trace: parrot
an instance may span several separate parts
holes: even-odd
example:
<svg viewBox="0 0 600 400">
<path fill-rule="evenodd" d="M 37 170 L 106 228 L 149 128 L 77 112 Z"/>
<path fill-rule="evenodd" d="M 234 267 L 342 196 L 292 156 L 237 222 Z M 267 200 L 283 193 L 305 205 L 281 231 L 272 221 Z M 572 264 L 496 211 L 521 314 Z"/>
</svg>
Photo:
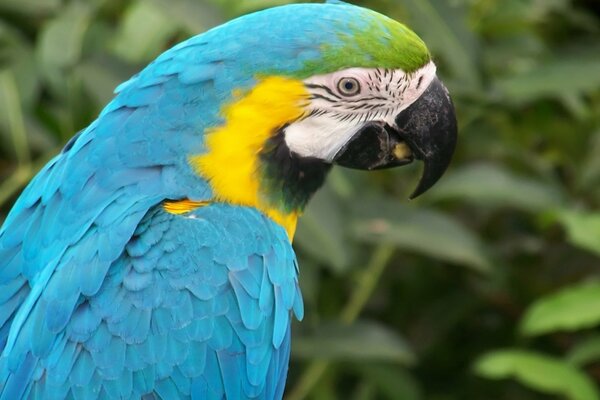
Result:
<svg viewBox="0 0 600 400">
<path fill-rule="evenodd" d="M 297 220 L 334 165 L 368 171 L 401 166 L 417 161 L 423 162 L 422 174 L 412 197 L 420 195 L 436 183 L 448 167 L 456 146 L 457 126 L 454 105 L 425 43 L 407 26 L 369 9 L 339 1 L 320 3 L 289 4 L 246 14 L 175 45 L 115 89 L 114 97 L 91 124 L 72 137 L 60 152 L 41 169 L 19 196 L 0 229 L 0 400 L 189 399 L 282 399 L 290 355 L 292 319 L 303 319 L 304 308 L 298 280 L 299 268 L 292 244 Z"/>
</svg>

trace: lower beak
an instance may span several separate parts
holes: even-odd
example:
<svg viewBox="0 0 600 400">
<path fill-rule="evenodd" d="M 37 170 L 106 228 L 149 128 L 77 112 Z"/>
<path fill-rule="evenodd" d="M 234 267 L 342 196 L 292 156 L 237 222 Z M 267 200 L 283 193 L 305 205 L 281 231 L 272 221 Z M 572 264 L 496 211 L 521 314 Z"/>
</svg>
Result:
<svg viewBox="0 0 600 400">
<path fill-rule="evenodd" d="M 411 105 L 396 116 L 394 127 L 379 121 L 367 122 L 335 156 L 333 162 L 339 165 L 351 168 L 368 170 L 389 168 L 408 164 L 416 158 L 424 163 L 423 175 L 410 198 L 415 198 L 429 189 L 438 181 L 448 167 L 455 149 L 457 137 L 457 126 L 454 108 L 446 87 L 435 77 L 423 94 Z"/>
</svg>

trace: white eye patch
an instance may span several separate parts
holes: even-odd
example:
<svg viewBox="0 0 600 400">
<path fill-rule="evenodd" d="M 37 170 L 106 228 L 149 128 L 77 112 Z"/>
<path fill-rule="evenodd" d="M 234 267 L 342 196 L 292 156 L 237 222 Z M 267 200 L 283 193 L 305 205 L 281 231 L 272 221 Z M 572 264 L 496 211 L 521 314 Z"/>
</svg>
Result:
<svg viewBox="0 0 600 400">
<path fill-rule="evenodd" d="M 311 95 L 311 101 L 306 110 L 307 117 L 288 126 L 285 131 L 285 139 L 290 150 L 304 157 L 314 157 L 330 162 L 335 155 L 361 127 L 366 121 L 383 121 L 393 126 L 395 116 L 419 98 L 435 77 L 436 69 L 434 62 L 430 62 L 419 70 L 407 74 L 402 70 L 361 68 L 351 68 L 324 75 L 316 75 L 303 81 Z"/>
</svg>

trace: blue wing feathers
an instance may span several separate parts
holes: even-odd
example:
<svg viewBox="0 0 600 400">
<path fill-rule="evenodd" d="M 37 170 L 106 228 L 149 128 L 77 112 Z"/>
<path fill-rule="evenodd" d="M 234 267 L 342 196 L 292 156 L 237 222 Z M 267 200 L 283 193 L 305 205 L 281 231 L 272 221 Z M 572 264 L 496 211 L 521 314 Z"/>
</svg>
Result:
<svg viewBox="0 0 600 400">
<path fill-rule="evenodd" d="M 111 262 L 98 289 L 86 296 L 81 293 L 82 277 L 76 273 L 79 260 L 95 260 L 88 253 L 87 237 L 97 236 L 97 232 L 90 230 L 62 256 L 66 261 L 58 266 L 24 324 L 8 355 L 12 363 L 1 362 L 2 394 L 25 396 L 13 388 L 17 379 L 31 399 L 46 399 L 48 392 L 58 393 L 56 398 L 136 398 L 154 392 L 158 398 L 271 399 L 277 394 L 279 380 L 286 380 L 281 363 L 281 352 L 288 352 L 290 306 L 284 309 L 287 297 L 297 301 L 296 267 L 284 249 L 289 243 L 283 230 L 254 210 L 222 205 L 212 205 L 183 216 L 169 215 L 156 206 L 135 226 L 132 236 L 119 257 Z M 269 256 L 257 254 L 261 246 L 247 242 L 248 235 L 270 237 Z M 222 241 L 227 241 L 226 249 L 237 248 L 232 257 L 220 258 Z M 10 281 L 12 293 L 17 294 L 24 280 L 20 278 Z M 293 294 L 284 296 L 279 292 L 290 283 Z M 271 268 L 280 268 L 287 272 L 272 272 Z M 276 285 L 270 277 L 275 277 L 283 286 Z"/>
</svg>

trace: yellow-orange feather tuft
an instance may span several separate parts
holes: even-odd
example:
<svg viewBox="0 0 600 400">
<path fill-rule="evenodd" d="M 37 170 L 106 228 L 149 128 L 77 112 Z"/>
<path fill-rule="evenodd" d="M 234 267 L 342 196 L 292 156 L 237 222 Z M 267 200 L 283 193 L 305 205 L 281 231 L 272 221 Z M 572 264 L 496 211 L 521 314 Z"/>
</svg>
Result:
<svg viewBox="0 0 600 400">
<path fill-rule="evenodd" d="M 296 120 L 302 116 L 309 100 L 309 95 L 301 81 L 283 77 L 268 77 L 260 80 L 256 86 L 246 94 L 238 97 L 234 102 L 223 109 L 224 124 L 206 132 L 206 153 L 190 157 L 190 162 L 197 173 L 209 181 L 217 200 L 234 204 L 256 207 L 285 228 L 291 241 L 294 234 L 298 216 L 297 212 L 285 213 L 270 206 L 261 193 L 258 171 L 258 156 L 266 141 L 281 127 Z"/>
</svg>

